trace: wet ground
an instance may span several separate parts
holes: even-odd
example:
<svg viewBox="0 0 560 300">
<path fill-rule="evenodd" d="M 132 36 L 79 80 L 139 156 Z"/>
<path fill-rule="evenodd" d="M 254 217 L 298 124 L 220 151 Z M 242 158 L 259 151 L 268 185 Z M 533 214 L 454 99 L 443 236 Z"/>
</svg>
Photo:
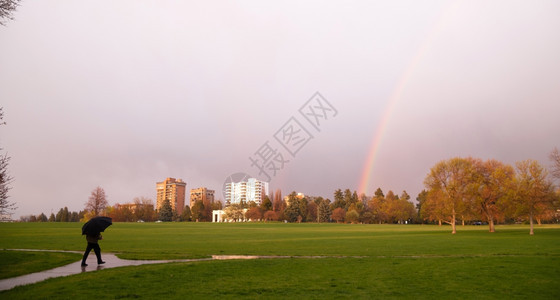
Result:
<svg viewBox="0 0 560 300">
<path fill-rule="evenodd" d="M 0 280 L 0 291 L 10 289 L 20 285 L 24 285 L 39 282 L 50 278 L 67 276 L 87 272 L 97 271 L 104 269 L 127 266 L 134 266 L 148 264 L 168 263 L 179 262 L 194 262 L 199 261 L 222 260 L 262 259 L 276 259 L 299 258 L 324 258 L 327 256 L 265 256 L 243 255 L 214 255 L 210 258 L 172 260 L 127 260 L 118 258 L 116 255 L 102 252 L 102 258 L 106 263 L 98 266 L 96 256 L 91 252 L 86 262 L 89 265 L 83 268 L 80 261 L 49 270 L 6 279 Z M 72 251 L 44 250 L 20 249 L 6 249 L 16 251 L 34 251 L 57 252 L 68 252 L 81 254 L 84 252 Z"/>
<path fill-rule="evenodd" d="M 83 268 L 80 261 L 49 270 L 6 279 L 0 280 L 0 290 L 7 290 L 19 285 L 24 285 L 38 282 L 55 277 L 60 277 L 77 274 L 85 272 L 97 271 L 103 269 L 127 266 L 133 266 L 147 264 L 167 263 L 176 262 L 188 262 L 197 261 L 212 260 L 212 258 L 198 259 L 170 260 L 127 260 L 119 258 L 113 254 L 102 252 L 102 258 L 106 263 L 98 266 L 96 256 L 92 253 L 90 254 L 86 263 L 89 265 Z M 43 250 L 50 252 L 73 252 L 75 251 L 61 251 Z M 31 251 L 22 249 L 19 251 Z M 33 251 L 44 251 L 42 250 L 30 250 Z M 83 252 L 74 252 L 80 254 Z"/>
</svg>

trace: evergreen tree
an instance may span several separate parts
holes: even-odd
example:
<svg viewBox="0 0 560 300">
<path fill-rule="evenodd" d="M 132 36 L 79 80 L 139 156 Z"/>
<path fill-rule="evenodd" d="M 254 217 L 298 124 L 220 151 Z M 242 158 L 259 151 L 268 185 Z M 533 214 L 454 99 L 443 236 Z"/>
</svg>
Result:
<svg viewBox="0 0 560 300">
<path fill-rule="evenodd" d="M 181 222 L 182 220 L 182 215 L 179 215 L 177 212 L 177 210 L 173 210 L 173 215 L 172 220 L 175 222 Z"/>
<path fill-rule="evenodd" d="M 269 211 L 267 210 L 272 210 L 272 202 L 268 196 L 265 196 L 260 206 L 261 210 L 264 212 Z"/>
<path fill-rule="evenodd" d="M 308 202 L 306 198 L 300 198 L 302 199 L 298 199 L 297 203 L 298 203 L 299 214 L 298 218 L 298 222 L 305 222 L 307 221 L 308 207 Z"/>
<path fill-rule="evenodd" d="M 56 217 L 55 221 L 58 222 L 62 222 L 63 210 L 62 208 L 61 208 L 56 215 Z"/>
<path fill-rule="evenodd" d="M 284 210 L 284 214 L 288 222 L 296 222 L 298 219 L 298 217 L 300 214 L 299 206 L 295 204 L 294 205 L 290 205 Z"/>
<path fill-rule="evenodd" d="M 351 200 L 353 203 L 357 203 L 359 201 L 359 197 L 358 196 L 357 191 L 353 191 L 352 195 Z"/>
<path fill-rule="evenodd" d="M 421 220 L 427 219 L 427 217 L 423 211 L 422 208 L 428 197 L 428 193 L 425 189 L 421 191 L 416 198 L 417 202 L 416 207 L 418 215 L 418 219 Z"/>
<path fill-rule="evenodd" d="M 42 213 L 37 217 L 37 221 L 40 222 L 47 222 L 48 220 L 48 219 L 44 213 Z"/>
<path fill-rule="evenodd" d="M 407 201 L 411 199 L 410 195 L 405 191 L 407 190 L 403 190 L 402 195 L 401 193 L 400 199 L 403 199 Z"/>
<path fill-rule="evenodd" d="M 51 213 L 51 214 L 48 220 L 50 222 L 55 222 L 56 220 L 54 213 Z"/>
<path fill-rule="evenodd" d="M 182 213 L 181 219 L 185 222 L 191 221 L 192 214 L 191 211 L 190 207 L 187 205 L 186 205 Z"/>
<path fill-rule="evenodd" d="M 349 210 L 347 209 L 353 204 L 352 193 L 350 189 L 346 189 L 344 192 L 344 198 L 343 196 L 345 206 L 342 208 L 345 208 L 345 210 Z"/>
<path fill-rule="evenodd" d="M 344 208 L 346 207 L 346 203 L 345 203 L 343 194 L 341 190 L 342 189 L 337 189 L 334 193 L 334 203 L 332 204 L 332 208 L 333 210 L 337 208 Z"/>
<path fill-rule="evenodd" d="M 165 222 L 169 222 L 173 220 L 173 212 L 171 204 L 169 200 L 167 199 L 166 199 L 161 207 L 159 211 L 159 220 Z"/>
<path fill-rule="evenodd" d="M 317 210 L 318 206 L 314 201 L 307 201 L 307 210 L 306 221 L 309 222 L 318 222 Z"/>
<path fill-rule="evenodd" d="M 70 215 L 67 207 L 64 207 L 63 212 L 62 210 L 61 222 L 69 222 L 70 220 Z"/>
<path fill-rule="evenodd" d="M 204 215 L 205 209 L 203 201 L 196 201 L 191 210 L 191 216 L 192 220 L 197 222 L 202 221 L 204 221 Z"/>
<path fill-rule="evenodd" d="M 78 222 L 86 217 L 85 216 L 85 215 L 87 211 L 83 210 L 81 210 L 78 214 L 78 218 L 76 222 Z"/>
<path fill-rule="evenodd" d="M 331 211 L 330 206 L 328 201 L 324 200 L 320 202 L 318 206 L 318 221 L 321 222 L 329 222 L 331 214 Z"/>
<path fill-rule="evenodd" d="M 284 211 L 284 214 L 288 222 L 296 222 L 300 217 L 302 213 L 301 211 L 299 202 L 297 197 L 297 193 L 294 191 L 288 195 L 287 207 Z"/>
<path fill-rule="evenodd" d="M 374 196 L 377 198 L 384 198 L 385 196 L 382 190 L 380 189 L 382 188 L 379 188 L 375 191 Z"/>
</svg>

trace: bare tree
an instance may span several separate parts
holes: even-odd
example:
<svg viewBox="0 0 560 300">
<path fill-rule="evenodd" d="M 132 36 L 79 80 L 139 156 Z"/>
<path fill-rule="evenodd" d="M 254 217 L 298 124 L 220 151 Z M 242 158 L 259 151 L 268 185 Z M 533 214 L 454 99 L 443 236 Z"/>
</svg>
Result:
<svg viewBox="0 0 560 300">
<path fill-rule="evenodd" d="M 556 178 L 559 179 L 560 179 L 560 153 L 558 149 L 559 148 L 554 148 L 554 149 L 550 154 L 550 156 L 549 156 L 552 161 L 553 165 L 552 166 L 552 170 L 551 175 Z"/>
<path fill-rule="evenodd" d="M 88 201 L 86 203 L 85 209 L 86 211 L 90 211 L 93 216 L 97 216 L 101 214 L 106 208 L 108 205 L 108 203 L 104 189 L 99 186 L 92 191 Z"/>
<path fill-rule="evenodd" d="M 6 25 L 5 20 L 6 19 L 13 20 L 13 16 L 12 14 L 16 9 L 18 5 L 19 7 L 19 0 L 0 0 L 0 25 Z"/>
<path fill-rule="evenodd" d="M 9 196 L 8 193 L 11 188 L 9 185 L 14 179 L 9 175 L 8 170 L 8 166 L 10 158 L 7 154 L 1 155 L 0 153 L 0 218 L 8 218 L 12 211 L 16 209 L 15 204 L 8 201 Z M 3 120 L 3 108 L 0 108 L 0 125 L 7 124 Z"/>
<path fill-rule="evenodd" d="M 155 214 L 153 201 L 149 198 L 145 197 L 136 197 L 132 200 L 136 206 L 134 213 L 137 219 L 137 220 L 148 221 L 154 221 L 155 219 Z"/>
<path fill-rule="evenodd" d="M 15 204 L 8 201 L 9 196 L 8 192 L 11 188 L 9 185 L 12 180 L 11 176 L 7 173 L 7 168 L 10 157 L 6 155 L 0 155 L 0 219 L 12 214 L 10 212 L 16 209 Z"/>
</svg>

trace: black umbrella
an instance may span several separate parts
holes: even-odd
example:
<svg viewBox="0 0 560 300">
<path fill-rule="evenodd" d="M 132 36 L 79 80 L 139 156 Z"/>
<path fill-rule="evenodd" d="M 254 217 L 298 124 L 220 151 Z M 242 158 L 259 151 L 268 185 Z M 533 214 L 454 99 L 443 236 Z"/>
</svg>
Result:
<svg viewBox="0 0 560 300">
<path fill-rule="evenodd" d="M 108 226 L 112 225 L 112 219 L 109 217 L 102 216 L 98 216 L 91 219 L 83 225 L 82 230 L 82 235 L 86 234 L 93 235 L 97 235 L 101 232 L 103 232 Z"/>
</svg>

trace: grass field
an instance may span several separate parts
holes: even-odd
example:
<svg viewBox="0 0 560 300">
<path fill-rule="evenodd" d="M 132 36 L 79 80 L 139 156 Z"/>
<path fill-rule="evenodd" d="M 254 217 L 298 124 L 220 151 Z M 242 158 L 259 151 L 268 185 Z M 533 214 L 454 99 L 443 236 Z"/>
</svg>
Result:
<svg viewBox="0 0 560 300">
<path fill-rule="evenodd" d="M 10 278 L 22 275 L 50 269 L 72 263 L 82 258 L 81 254 L 71 253 L 34 252 L 12 251 L 0 251 L 0 279 Z"/>
<path fill-rule="evenodd" d="M 1 299 L 25 299 L 38 295 L 42 298 L 210 298 L 353 298 L 472 298 L 501 299 L 505 298 L 560 299 L 560 226 L 550 225 L 536 228 L 535 236 L 529 236 L 527 226 L 497 226 L 497 233 L 489 234 L 484 226 L 458 227 L 457 235 L 451 235 L 449 227 L 418 225 L 377 225 L 250 223 L 236 224 L 184 223 L 117 223 L 108 229 L 100 243 L 102 251 L 117 253 L 120 258 L 135 259 L 196 258 L 219 254 L 279 255 L 297 257 L 293 258 L 180 263 L 118 268 L 54 279 L 0 293 Z M 80 236 L 81 224 L 63 223 L 23 223 L 19 224 L 0 224 L 0 249 L 24 248 L 39 249 L 83 250 L 86 241 Z M 328 256 L 328 258 L 296 258 L 299 256 Z"/>
</svg>

